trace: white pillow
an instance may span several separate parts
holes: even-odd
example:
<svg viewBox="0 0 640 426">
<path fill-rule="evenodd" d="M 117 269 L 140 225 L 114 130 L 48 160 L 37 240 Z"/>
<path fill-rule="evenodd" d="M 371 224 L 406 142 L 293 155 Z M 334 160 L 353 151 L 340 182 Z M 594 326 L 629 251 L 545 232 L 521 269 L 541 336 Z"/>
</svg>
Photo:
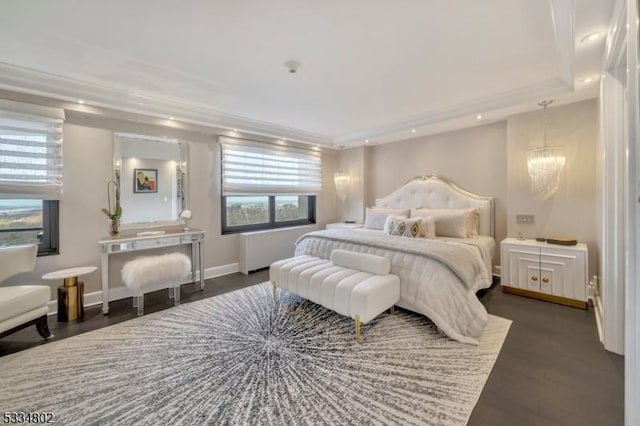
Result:
<svg viewBox="0 0 640 426">
<path fill-rule="evenodd" d="M 392 216 L 390 216 L 385 223 L 385 234 L 390 235 L 417 238 L 424 236 L 423 223 L 423 218 L 420 217 L 416 218 L 411 218 Z"/>
<path fill-rule="evenodd" d="M 354 252 L 340 249 L 336 249 L 331 252 L 330 259 L 333 264 L 374 274 L 383 275 L 390 273 L 390 262 L 387 258 L 380 256 L 363 253 Z"/>
<path fill-rule="evenodd" d="M 461 209 L 428 209 L 411 209 L 411 217 L 421 217 L 430 216 L 435 219 L 435 234 L 441 236 L 463 238 L 474 238 L 478 236 L 479 218 L 479 211 L 477 208 Z"/>
<path fill-rule="evenodd" d="M 423 218 L 422 216 L 423 233 L 423 237 L 425 238 L 432 239 L 436 237 L 436 225 L 435 218 L 432 216 L 424 216 Z"/>
<path fill-rule="evenodd" d="M 408 217 L 410 210 L 408 209 L 391 209 L 371 208 L 367 208 L 365 218 L 364 228 L 380 230 L 384 230 L 384 225 L 388 215 L 403 216 Z"/>
</svg>

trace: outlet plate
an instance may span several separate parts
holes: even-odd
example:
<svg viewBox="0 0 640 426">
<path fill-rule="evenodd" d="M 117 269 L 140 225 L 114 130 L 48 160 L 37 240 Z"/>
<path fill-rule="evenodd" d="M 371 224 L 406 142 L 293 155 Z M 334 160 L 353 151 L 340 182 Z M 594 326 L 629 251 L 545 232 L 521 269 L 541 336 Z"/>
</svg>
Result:
<svg viewBox="0 0 640 426">
<path fill-rule="evenodd" d="M 520 215 L 516 215 L 516 224 L 533 225 L 534 223 L 534 215 L 530 215 L 518 214 Z"/>
</svg>

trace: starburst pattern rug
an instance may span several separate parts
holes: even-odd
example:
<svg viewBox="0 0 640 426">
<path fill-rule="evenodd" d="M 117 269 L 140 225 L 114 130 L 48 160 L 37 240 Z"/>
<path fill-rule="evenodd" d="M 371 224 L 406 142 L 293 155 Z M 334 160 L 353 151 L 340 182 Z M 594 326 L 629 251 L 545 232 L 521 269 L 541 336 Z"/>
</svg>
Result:
<svg viewBox="0 0 640 426">
<path fill-rule="evenodd" d="M 457 343 L 440 334 L 432 323 L 423 316 L 403 311 L 393 316 L 385 313 L 362 328 L 363 336 L 361 345 L 353 342 L 353 320 L 280 290 L 277 301 L 272 300 L 270 284 L 264 284 L 187 304 L 0 358 L 0 405 L 4 411 L 54 412 L 56 423 L 68 425 L 172 424 L 355 424 L 374 423 L 459 425 L 466 423 L 493 366 L 509 328 L 510 321 L 492 315 L 478 346 Z"/>
</svg>

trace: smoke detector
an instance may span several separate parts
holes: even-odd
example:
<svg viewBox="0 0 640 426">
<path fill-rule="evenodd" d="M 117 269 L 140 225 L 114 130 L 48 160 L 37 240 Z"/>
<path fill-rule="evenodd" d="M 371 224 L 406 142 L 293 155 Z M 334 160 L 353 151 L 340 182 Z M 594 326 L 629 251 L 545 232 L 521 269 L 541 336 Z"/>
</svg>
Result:
<svg viewBox="0 0 640 426">
<path fill-rule="evenodd" d="M 297 73 L 298 68 L 300 67 L 300 63 L 294 60 L 291 60 L 284 63 L 285 67 L 288 69 L 289 73 L 293 74 Z"/>
</svg>

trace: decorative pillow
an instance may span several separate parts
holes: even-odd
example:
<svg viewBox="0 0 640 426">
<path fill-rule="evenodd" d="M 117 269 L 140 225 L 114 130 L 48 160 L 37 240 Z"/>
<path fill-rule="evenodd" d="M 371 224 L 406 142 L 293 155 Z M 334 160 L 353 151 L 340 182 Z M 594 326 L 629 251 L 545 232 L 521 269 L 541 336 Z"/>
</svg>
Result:
<svg viewBox="0 0 640 426">
<path fill-rule="evenodd" d="M 428 209 L 411 209 L 411 217 L 422 217 L 429 216 L 435 218 L 435 234 L 441 236 L 463 238 L 474 238 L 478 236 L 479 218 L 479 211 L 477 208 L 463 209 Z"/>
<path fill-rule="evenodd" d="M 402 216 L 408 217 L 410 210 L 408 209 L 391 209 L 371 208 L 367 208 L 365 218 L 364 228 L 380 230 L 384 230 L 384 225 L 386 220 L 389 215 Z"/>
<path fill-rule="evenodd" d="M 390 216 L 387 220 L 385 227 L 386 233 L 389 235 L 417 238 L 422 237 L 424 233 L 422 225 L 423 221 L 421 217 L 411 219 L 404 217 L 398 217 Z"/>
</svg>

